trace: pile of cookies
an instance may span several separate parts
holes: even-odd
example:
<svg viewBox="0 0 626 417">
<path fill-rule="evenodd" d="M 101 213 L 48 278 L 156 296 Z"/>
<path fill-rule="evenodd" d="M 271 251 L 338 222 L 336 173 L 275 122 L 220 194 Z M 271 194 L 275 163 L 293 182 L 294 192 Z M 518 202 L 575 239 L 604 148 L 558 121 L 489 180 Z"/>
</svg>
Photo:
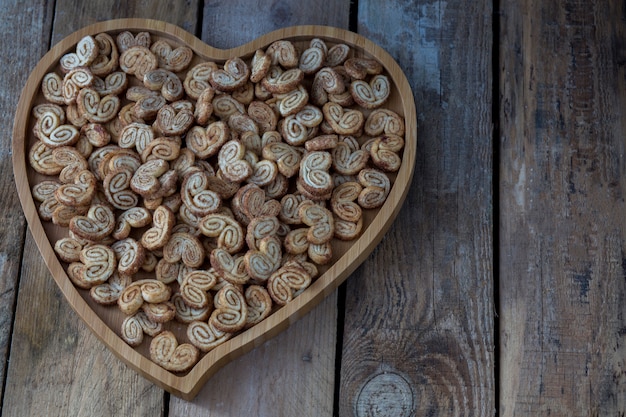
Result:
<svg viewBox="0 0 626 417">
<path fill-rule="evenodd" d="M 300 49 L 289 40 L 276 41 L 247 57 L 233 57 L 222 63 L 200 60 L 191 49 L 162 39 L 154 40 L 149 32 L 87 35 L 41 81 L 41 92 L 46 102 L 32 107 L 34 143 L 29 152 L 30 167 L 44 178 L 31 188 L 41 218 L 68 231 L 53 245 L 72 282 L 100 304 L 116 307 L 126 315 L 118 334 L 131 346 L 140 346 L 149 335 L 151 360 L 171 372 L 183 372 L 191 368 L 202 354 L 261 321 L 304 291 L 318 275 L 318 267 L 333 262 L 333 241 L 357 239 L 363 229 L 363 211 L 381 207 L 391 189 L 393 174 L 400 168 L 404 143 L 404 119 L 385 106 L 393 88 L 379 61 L 356 55 L 346 44 L 329 44 L 316 37 Z M 187 325 L 186 340 L 179 340 L 168 324 L 173 321 Z"/>
</svg>

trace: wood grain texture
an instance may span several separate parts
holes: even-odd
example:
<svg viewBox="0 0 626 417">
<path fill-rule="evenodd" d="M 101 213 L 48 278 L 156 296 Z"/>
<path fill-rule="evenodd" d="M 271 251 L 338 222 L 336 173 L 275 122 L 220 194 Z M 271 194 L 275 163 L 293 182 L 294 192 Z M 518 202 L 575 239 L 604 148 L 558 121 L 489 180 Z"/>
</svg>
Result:
<svg viewBox="0 0 626 417">
<path fill-rule="evenodd" d="M 199 21 L 198 16 L 199 0 L 178 0 L 174 2 L 163 0 L 150 1 L 144 0 L 135 0 L 128 2 L 117 0 L 95 1 L 88 1 L 77 3 L 71 0 L 61 0 L 56 3 L 54 19 L 55 27 L 64 29 L 60 31 L 54 31 L 52 35 L 52 44 L 59 42 L 67 35 L 91 24 L 108 20 L 122 18 L 141 18 L 161 20 L 178 26 L 190 33 L 196 33 Z"/>
<path fill-rule="evenodd" d="M 347 29 L 349 20 L 350 0 L 323 1 L 315 0 L 296 1 L 292 0 L 254 0 L 250 1 L 240 0 L 210 0 L 204 2 L 202 26 L 202 38 L 204 42 L 218 48 L 225 49 L 241 45 L 269 32 L 277 29 L 295 25 L 321 25 L 337 27 Z"/>
<path fill-rule="evenodd" d="M 130 369 L 111 354 L 103 344 L 84 326 L 66 302 L 61 302 L 53 314 L 41 305 L 59 303 L 60 292 L 53 290 L 54 283 L 35 247 L 32 243 L 24 250 L 31 255 L 24 257 L 15 320 L 8 376 L 9 383 L 5 389 L 3 415 L 47 415 L 49 410 L 60 410 L 50 415 L 133 415 L 138 416 L 162 414 L 164 405 L 163 391 Z M 26 52 L 33 51 L 33 65 L 50 46 L 86 23 L 110 18 L 133 17 L 126 15 L 126 11 L 136 11 L 136 17 L 167 20 L 183 25 L 195 19 L 194 3 L 188 8 L 181 8 L 176 12 L 172 12 L 170 2 L 155 2 L 149 7 L 141 7 L 141 2 L 126 2 L 124 8 L 115 5 L 115 1 L 82 2 L 77 9 L 75 2 L 56 2 L 52 32 L 39 28 L 37 34 L 26 38 L 19 50 Z M 28 343 L 20 343 L 20 335 L 37 334 L 42 321 L 68 326 L 34 346 L 37 365 L 33 365 L 33 353 L 27 349 Z M 31 18 L 32 9 L 25 9 L 21 3 L 14 8 L 17 21 Z M 37 401 L 33 401 L 29 390 L 24 390 L 23 386 L 38 387 Z M 40 48 L 32 39 L 38 39 L 43 33 L 51 35 L 51 39 L 42 39 Z M 21 88 L 29 71 L 21 75 L 25 78 L 13 88 Z M 47 14 L 43 19 L 49 26 L 53 21 Z M 50 291 L 39 291 L 42 284 Z M 26 34 L 16 30 L 21 36 Z"/>
<path fill-rule="evenodd" d="M 105 417 L 118 415 L 143 417 L 162 415 L 164 404 L 162 391 L 151 384 L 130 368 L 124 365 L 94 337 L 84 324 L 75 316 L 50 275 L 44 263 L 38 260 L 37 251 L 32 235 L 28 232 L 24 251 L 32 256 L 25 256 L 21 278 L 8 374 L 8 382 L 4 396 L 2 416 L 100 416 Z"/>
<path fill-rule="evenodd" d="M 396 222 L 374 253 L 347 282 L 339 403 L 339 416 L 492 416 L 495 410 L 493 307 L 492 197 L 491 42 L 491 2 L 427 2 L 391 1 L 381 8 L 379 2 L 359 0 L 358 32 L 380 44 L 395 57 L 407 74 L 413 89 L 418 113 L 418 157 L 412 188 Z"/>
<path fill-rule="evenodd" d="M 501 334 L 501 385 L 500 416 L 613 416 L 626 414 L 625 314 L 626 310 L 626 247 L 624 130 L 626 118 L 624 22 L 623 2 L 611 1 L 594 3 L 563 0 L 548 5 L 533 1 L 502 1 L 500 65 L 502 101 L 501 110 L 500 166 L 501 246 L 500 278 Z"/>
<path fill-rule="evenodd" d="M 0 80 L 0 125 L 8 127 L 0 132 L 0 193 L 3 197 L 0 201 L 0 238 L 0 291 L 0 359 L 0 380 L 4 383 L 9 351 L 11 330 L 13 321 L 20 265 L 25 233 L 25 220 L 20 207 L 15 188 L 11 161 L 11 129 L 14 111 L 17 105 L 21 88 L 26 81 L 29 72 L 48 48 L 47 39 L 40 39 L 43 33 L 49 33 L 50 17 L 53 3 L 45 1 L 33 5 L 29 14 L 19 12 L 24 4 L 17 1 L 3 1 L 0 19 L 0 51 L 15 50 L 12 54 L 0 54 L 0 64 L 2 68 L 11 68 L 15 62 L 20 62 L 25 71 L 5 71 Z M 40 42 L 32 42 L 36 38 Z"/>
<path fill-rule="evenodd" d="M 333 416 L 333 398 L 335 379 L 335 351 L 337 316 L 336 291 L 308 314 L 293 324 L 286 330 L 248 353 L 227 364 L 211 377 L 193 400 L 187 401 L 172 395 L 169 405 L 169 416 L 204 417 L 231 416 Z"/>
<path fill-rule="evenodd" d="M 244 415 L 268 416 L 272 415 L 331 416 L 333 411 L 333 398 L 335 382 L 335 360 L 337 321 L 337 291 L 333 291 L 325 300 L 302 319 L 294 323 L 283 333 L 227 365 L 210 379 L 194 400 L 189 402 L 173 397 L 170 402 L 170 415 L 201 416 Z M 349 1 L 326 2 L 330 6 L 322 8 L 315 15 L 309 11 L 320 7 L 321 3 L 310 1 L 297 1 L 262 2 L 255 5 L 245 1 L 205 2 L 201 39 L 208 44 L 221 48 L 229 48 L 241 45 L 264 33 L 283 27 L 299 24 L 318 24 L 347 28 L 349 19 Z M 275 8 L 293 11 L 281 14 L 272 14 Z M 285 401 L 284 398 L 302 398 L 298 401 Z M 232 30 L 216 30 L 216 27 L 226 27 Z M 269 11 L 269 16 L 263 17 Z"/>
</svg>

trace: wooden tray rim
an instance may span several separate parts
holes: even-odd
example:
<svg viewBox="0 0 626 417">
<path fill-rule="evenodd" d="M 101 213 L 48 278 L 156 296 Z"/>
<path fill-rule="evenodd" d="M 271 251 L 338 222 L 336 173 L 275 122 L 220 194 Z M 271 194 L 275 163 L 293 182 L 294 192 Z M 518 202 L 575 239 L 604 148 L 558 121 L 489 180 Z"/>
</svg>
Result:
<svg viewBox="0 0 626 417">
<path fill-rule="evenodd" d="M 12 144 L 12 162 L 18 195 L 29 227 L 41 254 L 53 278 L 72 308 L 91 330 L 118 358 L 147 379 L 171 393 L 187 400 L 192 400 L 209 378 L 226 363 L 262 344 L 284 330 L 291 324 L 306 314 L 324 298 L 335 290 L 356 269 L 378 244 L 395 219 L 407 195 L 413 176 L 417 143 L 416 109 L 411 88 L 401 68 L 385 50 L 361 35 L 339 28 L 315 25 L 292 26 L 272 31 L 238 47 L 223 49 L 214 48 L 181 28 L 163 21 L 133 18 L 104 21 L 88 25 L 67 36 L 48 51 L 32 71 L 20 96 L 14 121 Z M 147 31 L 175 38 L 191 47 L 194 52 L 207 59 L 224 60 L 232 56 L 244 56 L 276 40 L 318 37 L 335 42 L 342 42 L 367 52 L 380 61 L 398 89 L 405 119 L 405 145 L 402 164 L 386 202 L 363 233 L 346 252 L 302 294 L 259 324 L 238 335 L 207 353 L 187 375 L 179 376 L 163 369 L 125 343 L 88 305 L 68 278 L 47 238 L 31 194 L 27 173 L 25 144 L 31 108 L 44 74 L 55 66 L 59 58 L 85 36 L 122 30 Z"/>
</svg>

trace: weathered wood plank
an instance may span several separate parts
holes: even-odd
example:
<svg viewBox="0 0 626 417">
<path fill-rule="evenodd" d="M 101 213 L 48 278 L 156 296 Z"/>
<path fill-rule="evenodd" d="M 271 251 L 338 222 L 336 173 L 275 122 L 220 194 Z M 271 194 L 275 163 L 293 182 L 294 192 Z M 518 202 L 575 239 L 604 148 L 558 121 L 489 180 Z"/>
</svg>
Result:
<svg viewBox="0 0 626 417">
<path fill-rule="evenodd" d="M 401 416 L 418 415 L 441 416 L 491 416 L 495 410 L 493 308 L 492 197 L 491 42 L 491 1 L 463 2 L 391 1 L 380 7 L 380 2 L 359 0 L 358 32 L 385 47 L 404 70 L 413 88 L 418 114 L 418 156 L 412 189 L 398 218 L 377 250 L 347 282 L 339 409 L 339 416 Z"/>
<path fill-rule="evenodd" d="M 333 399 L 336 329 L 336 295 L 329 297 L 308 314 L 279 335 L 225 366 L 210 378 L 194 400 L 190 402 L 171 396 L 170 401 L 169 416 L 201 417 L 233 416 L 333 416 Z"/>
<path fill-rule="evenodd" d="M 42 33 L 49 33 L 50 19 L 53 3 L 45 1 L 32 5 L 28 13 L 23 12 L 23 2 L 3 0 L 0 5 L 2 12 L 0 16 L 0 50 L 13 52 L 0 54 L 0 67 L 5 68 L 0 77 L 0 124 L 6 127 L 0 131 L 0 193 L 3 197 L 0 201 L 0 210 L 3 214 L 0 218 L 0 299 L 0 379 L 4 384 L 14 312 L 21 258 L 25 235 L 25 221 L 15 189 L 11 161 L 11 135 L 15 111 L 22 87 L 26 81 L 29 72 L 48 48 L 48 38 L 42 38 Z M 19 65 L 21 71 L 9 70 Z"/>
<path fill-rule="evenodd" d="M 302 319 L 291 325 L 288 330 L 226 366 L 210 379 L 204 388 L 191 403 L 172 397 L 170 403 L 170 416 L 266 415 L 330 416 L 333 412 L 337 311 L 337 291 Z M 210 45 L 221 48 L 229 48 L 241 45 L 267 32 L 289 26 L 305 24 L 319 24 L 347 28 L 349 20 L 349 1 L 328 2 L 322 7 L 321 3 L 313 1 L 290 1 L 254 4 L 246 1 L 213 2 L 205 4 L 201 39 Z"/>
<path fill-rule="evenodd" d="M 338 0 L 322 2 L 311 0 L 297 1 L 293 0 L 268 2 L 261 0 L 250 1 L 240 0 L 231 1 L 227 0 L 218 0 L 204 3 L 201 39 L 212 46 L 224 49 L 239 46 L 273 30 L 296 25 L 324 25 L 348 29 L 350 0 Z"/>
<path fill-rule="evenodd" d="M 7 385 L 4 398 L 3 415 L 88 415 L 92 416 L 131 415 L 161 415 L 164 411 L 164 392 L 137 374 L 114 357 L 80 321 L 63 299 L 50 276 L 29 235 L 25 251 L 30 255 L 24 257 L 12 343 Z M 72 1 L 56 1 L 54 17 L 50 14 L 43 19 L 47 25 L 52 24 L 52 43 L 57 42 L 75 30 L 97 21 L 125 17 L 140 17 L 164 20 L 194 31 L 196 19 L 197 1 L 185 2 L 176 8 L 168 1 L 152 2 L 148 8 L 141 2 L 127 2 L 123 8 L 115 5 L 114 1 L 83 2 L 78 6 Z M 18 16 L 28 16 L 30 11 L 22 6 L 14 8 Z M 44 48 L 33 52 L 40 54 L 32 57 L 37 60 L 49 45 L 46 39 Z M 31 43 L 24 43 L 23 51 L 31 51 Z M 24 68 L 24 78 L 28 75 L 28 68 Z"/>
<path fill-rule="evenodd" d="M 500 67 L 502 103 L 500 111 L 501 127 L 500 204 L 501 208 L 500 315 L 501 321 L 500 416 L 605 416 L 626 414 L 625 320 L 626 314 L 626 232 L 624 192 L 626 186 L 624 128 L 626 121 L 625 47 L 624 6 L 620 1 L 586 2 L 563 0 L 549 4 L 529 0 L 501 2 Z"/>
<path fill-rule="evenodd" d="M 131 369 L 122 364 L 109 350 L 104 347 L 70 309 L 43 262 L 36 260 L 37 249 L 31 234 L 28 232 L 24 251 L 31 256 L 25 256 L 20 284 L 8 375 L 8 382 L 4 397 L 3 416 L 42 416 L 46 415 L 71 416 L 158 416 L 163 414 L 163 391 L 157 388 Z"/>
</svg>

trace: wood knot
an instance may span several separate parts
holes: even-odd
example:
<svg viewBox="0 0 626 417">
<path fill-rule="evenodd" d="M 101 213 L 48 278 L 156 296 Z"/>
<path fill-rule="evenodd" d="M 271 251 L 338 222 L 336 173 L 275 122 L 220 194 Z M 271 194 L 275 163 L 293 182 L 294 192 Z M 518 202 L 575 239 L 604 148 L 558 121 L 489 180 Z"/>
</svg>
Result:
<svg viewBox="0 0 626 417">
<path fill-rule="evenodd" d="M 356 408 L 355 413 L 357 417 L 407 417 L 413 414 L 414 406 L 414 397 L 410 382 L 404 376 L 392 371 L 386 371 L 375 375 L 366 382 L 361 389 L 356 398 Z"/>
</svg>

